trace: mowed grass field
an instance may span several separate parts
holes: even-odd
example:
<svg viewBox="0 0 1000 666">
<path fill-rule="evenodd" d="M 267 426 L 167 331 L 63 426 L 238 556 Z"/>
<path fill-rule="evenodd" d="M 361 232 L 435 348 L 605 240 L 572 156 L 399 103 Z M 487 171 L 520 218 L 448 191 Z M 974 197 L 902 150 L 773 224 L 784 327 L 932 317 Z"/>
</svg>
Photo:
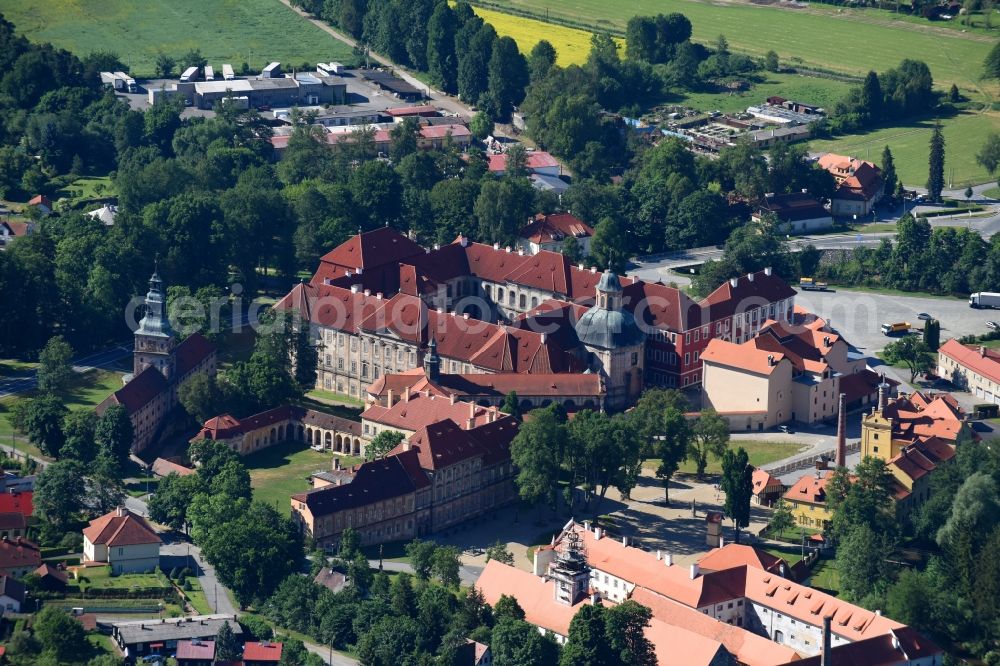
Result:
<svg viewBox="0 0 1000 666">
<path fill-rule="evenodd" d="M 912 186 L 923 186 L 927 181 L 929 144 L 933 123 L 930 119 L 903 126 L 885 129 L 865 134 L 844 136 L 831 140 L 810 142 L 810 150 L 820 152 L 830 151 L 870 159 L 879 164 L 884 146 L 890 145 L 898 175 L 904 184 Z M 968 112 L 941 122 L 946 144 L 945 187 L 963 188 L 967 185 L 991 181 L 992 177 L 975 159 L 985 136 L 990 132 L 1000 131 L 1000 120 L 994 112 L 989 114 Z"/>
<path fill-rule="evenodd" d="M 304 62 L 336 61 L 353 64 L 352 50 L 275 0 L 2 0 L 0 11 L 22 33 L 34 41 L 52 43 L 82 56 L 97 50 L 114 50 L 138 77 L 153 76 L 156 55 L 161 52 L 176 58 L 197 47 L 218 72 L 223 63 L 230 63 L 238 70 L 244 61 L 257 71 L 271 61 L 280 61 L 297 67 Z"/>
<path fill-rule="evenodd" d="M 290 495 L 310 489 L 309 475 L 317 471 L 325 471 L 331 469 L 333 456 L 329 453 L 313 451 L 303 443 L 287 442 L 278 444 L 247 456 L 243 460 L 249 470 L 255 498 L 276 507 L 283 515 L 290 511 Z M 341 456 L 341 465 L 348 466 L 361 462 L 360 458 Z"/>
</svg>

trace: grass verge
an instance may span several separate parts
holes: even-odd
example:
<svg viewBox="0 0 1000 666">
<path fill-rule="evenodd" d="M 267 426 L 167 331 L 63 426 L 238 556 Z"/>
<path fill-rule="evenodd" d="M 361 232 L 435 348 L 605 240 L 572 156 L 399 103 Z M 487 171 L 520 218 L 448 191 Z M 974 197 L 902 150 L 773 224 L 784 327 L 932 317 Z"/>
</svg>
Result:
<svg viewBox="0 0 1000 666">
<path fill-rule="evenodd" d="M 289 511 L 289 499 L 292 494 L 310 489 L 308 478 L 312 472 L 330 469 L 333 455 L 327 452 L 321 453 L 310 449 L 303 443 L 294 443 L 290 442 L 275 445 L 247 456 L 243 460 L 249 469 L 255 498 L 276 507 L 283 514 Z M 360 459 L 342 455 L 341 461 L 344 466 L 359 463 Z"/>
</svg>

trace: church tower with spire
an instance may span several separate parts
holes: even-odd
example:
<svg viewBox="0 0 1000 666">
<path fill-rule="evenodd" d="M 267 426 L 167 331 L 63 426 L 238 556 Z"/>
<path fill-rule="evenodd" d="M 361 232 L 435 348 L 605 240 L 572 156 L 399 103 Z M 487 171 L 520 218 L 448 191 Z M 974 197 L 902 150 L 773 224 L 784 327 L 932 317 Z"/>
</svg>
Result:
<svg viewBox="0 0 1000 666">
<path fill-rule="evenodd" d="M 435 338 L 431 336 L 428 346 L 428 350 L 424 357 L 424 369 L 426 378 L 431 381 L 438 381 L 440 374 L 441 361 L 437 351 L 437 344 Z"/>
<path fill-rule="evenodd" d="M 175 364 L 175 356 L 174 352 L 176 340 L 170 325 L 166 310 L 166 299 L 162 281 L 155 269 L 149 281 L 149 288 L 145 302 L 145 312 L 134 335 L 134 358 L 133 375 L 138 376 L 146 367 L 153 366 L 169 381 L 174 380 Z"/>
</svg>

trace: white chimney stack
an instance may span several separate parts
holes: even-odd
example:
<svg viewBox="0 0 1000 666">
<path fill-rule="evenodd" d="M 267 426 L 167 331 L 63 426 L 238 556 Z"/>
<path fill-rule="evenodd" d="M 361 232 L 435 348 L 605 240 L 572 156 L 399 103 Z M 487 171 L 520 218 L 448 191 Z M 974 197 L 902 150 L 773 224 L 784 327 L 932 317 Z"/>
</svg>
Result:
<svg viewBox="0 0 1000 666">
<path fill-rule="evenodd" d="M 673 565 L 672 553 L 667 552 L 664 556 L 664 561 L 665 565 L 669 567 Z"/>
<path fill-rule="evenodd" d="M 690 579 L 694 580 L 698 577 L 700 573 L 700 566 L 696 563 L 690 565 Z"/>
</svg>

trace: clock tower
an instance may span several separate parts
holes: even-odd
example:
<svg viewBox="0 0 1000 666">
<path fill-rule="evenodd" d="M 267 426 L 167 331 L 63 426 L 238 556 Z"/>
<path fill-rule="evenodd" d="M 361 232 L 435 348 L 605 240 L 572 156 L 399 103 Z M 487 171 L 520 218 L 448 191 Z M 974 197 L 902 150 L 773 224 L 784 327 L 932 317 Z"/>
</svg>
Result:
<svg viewBox="0 0 1000 666">
<path fill-rule="evenodd" d="M 155 270 L 149 281 L 149 288 L 145 303 L 145 313 L 134 335 L 134 365 L 133 372 L 135 377 L 148 366 L 153 366 L 170 382 L 173 378 L 175 368 L 174 349 L 176 341 L 166 313 L 166 300 L 162 281 Z"/>
</svg>

